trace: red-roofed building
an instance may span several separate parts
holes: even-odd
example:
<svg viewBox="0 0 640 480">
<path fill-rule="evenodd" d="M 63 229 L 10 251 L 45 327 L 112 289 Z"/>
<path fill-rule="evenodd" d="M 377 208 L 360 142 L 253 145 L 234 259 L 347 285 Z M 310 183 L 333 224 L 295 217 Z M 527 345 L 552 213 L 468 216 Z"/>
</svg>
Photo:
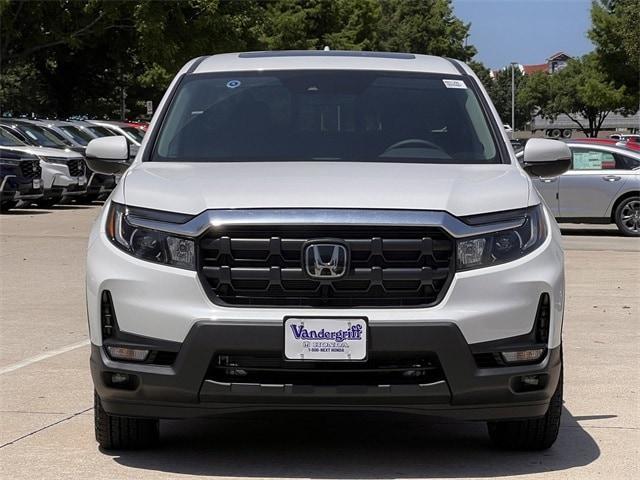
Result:
<svg viewBox="0 0 640 480">
<path fill-rule="evenodd" d="M 534 73 L 541 72 L 548 72 L 548 66 L 547 62 L 542 64 L 541 64 L 522 65 L 522 70 L 525 75 L 530 75 Z"/>
<path fill-rule="evenodd" d="M 529 75 L 538 72 L 545 72 L 551 74 L 555 73 L 566 67 L 568 60 L 573 58 L 563 52 L 557 52 L 546 59 L 546 63 L 540 64 L 522 65 L 522 70 L 524 74 Z"/>
</svg>

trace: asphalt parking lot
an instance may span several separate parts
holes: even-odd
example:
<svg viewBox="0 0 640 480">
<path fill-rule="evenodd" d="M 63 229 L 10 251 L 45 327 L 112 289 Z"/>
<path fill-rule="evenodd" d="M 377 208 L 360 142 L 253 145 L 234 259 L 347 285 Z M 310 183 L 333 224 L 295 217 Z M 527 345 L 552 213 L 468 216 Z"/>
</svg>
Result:
<svg viewBox="0 0 640 480">
<path fill-rule="evenodd" d="M 620 237 L 614 227 L 564 226 L 567 270 L 567 303 L 564 331 L 565 379 L 565 407 L 559 439 L 551 450 L 541 453 L 500 452 L 490 446 L 484 424 L 441 421 L 412 416 L 383 414 L 269 413 L 230 416 L 204 421 L 165 422 L 161 425 L 162 445 L 155 451 L 100 453 L 93 436 L 92 389 L 88 366 L 88 346 L 84 300 L 84 263 L 88 230 L 100 207 L 62 206 L 49 210 L 18 210 L 0 219 L 0 477 L 8 479 L 69 478 L 109 479 L 211 477 L 348 479 L 371 478 L 589 478 L 640 479 L 640 340 L 640 240 Z"/>
</svg>

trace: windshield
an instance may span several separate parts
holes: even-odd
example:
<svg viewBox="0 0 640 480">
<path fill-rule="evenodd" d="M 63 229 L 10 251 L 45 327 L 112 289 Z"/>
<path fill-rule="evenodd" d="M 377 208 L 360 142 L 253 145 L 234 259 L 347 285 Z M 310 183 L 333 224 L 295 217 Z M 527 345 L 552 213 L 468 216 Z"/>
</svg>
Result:
<svg viewBox="0 0 640 480">
<path fill-rule="evenodd" d="M 94 134 L 99 137 L 111 136 L 115 136 L 118 134 L 104 127 L 98 126 L 87 126 L 86 128 Z"/>
<path fill-rule="evenodd" d="M 61 125 L 59 128 L 72 138 L 75 142 L 82 146 L 86 146 L 93 138 L 90 134 L 75 126 L 69 125 Z"/>
<path fill-rule="evenodd" d="M 0 146 L 25 146 L 25 144 L 19 140 L 16 136 L 8 132 L 3 128 L 0 128 Z"/>
<path fill-rule="evenodd" d="M 35 145 L 44 147 L 57 148 L 68 148 L 67 144 L 54 135 L 48 130 L 36 125 L 26 124 L 17 124 L 16 127 L 25 137 Z"/>
<path fill-rule="evenodd" d="M 141 143 L 143 139 L 144 135 L 144 133 L 139 129 L 134 127 L 130 127 L 125 126 L 121 127 L 120 127 L 123 131 L 130 135 L 135 140 L 139 143 Z"/>
<path fill-rule="evenodd" d="M 462 77 L 406 73 L 359 71 L 273 71 L 263 73 L 259 72 L 191 75 L 183 81 L 162 125 L 152 161 L 353 161 L 451 163 L 499 163 L 500 159 L 484 113 L 474 92 Z"/>
</svg>

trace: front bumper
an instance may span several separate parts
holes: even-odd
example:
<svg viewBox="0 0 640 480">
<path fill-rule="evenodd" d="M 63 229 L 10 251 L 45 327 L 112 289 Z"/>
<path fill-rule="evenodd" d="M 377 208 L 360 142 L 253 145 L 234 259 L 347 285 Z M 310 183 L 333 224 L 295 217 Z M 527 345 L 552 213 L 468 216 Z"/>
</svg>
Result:
<svg viewBox="0 0 640 480">
<path fill-rule="evenodd" d="M 538 417 L 544 415 L 559 378 L 561 367 L 560 347 L 550 350 L 541 362 L 535 365 L 479 368 L 473 356 L 473 346 L 469 346 L 458 328 L 450 323 L 404 326 L 369 326 L 369 354 L 428 352 L 437 355 L 444 379 L 425 384 L 371 385 L 323 385 L 223 382 L 212 379 L 211 364 L 220 352 L 241 354 L 245 352 L 280 353 L 283 348 L 283 326 L 227 325 L 199 322 L 191 330 L 184 342 L 180 344 L 130 336 L 124 344 L 144 345 L 151 349 L 170 349 L 178 352 L 171 366 L 117 362 L 110 359 L 103 347 L 92 345 L 91 368 L 94 384 L 106 411 L 114 415 L 169 418 L 208 416 L 224 412 L 270 409 L 389 410 L 473 420 L 490 420 Z M 532 391 L 517 391 L 514 382 L 523 375 L 540 375 L 543 380 L 538 388 Z M 131 389 L 116 388 L 108 380 L 113 373 L 125 373 L 135 376 Z"/>
<path fill-rule="evenodd" d="M 42 198 L 44 190 L 41 182 L 39 188 L 34 188 L 33 181 L 32 179 L 26 180 L 13 175 L 7 175 L 0 181 L 0 196 L 3 201 L 8 201 L 31 200 Z"/>
<path fill-rule="evenodd" d="M 63 197 L 71 197 L 82 196 L 87 194 L 87 190 L 86 185 L 70 184 L 64 188 L 62 194 Z"/>
<path fill-rule="evenodd" d="M 90 172 L 90 176 L 87 185 L 87 193 L 91 195 L 96 195 L 107 194 L 111 192 L 115 187 L 116 183 L 114 175 L 107 175 L 94 172 Z"/>
</svg>

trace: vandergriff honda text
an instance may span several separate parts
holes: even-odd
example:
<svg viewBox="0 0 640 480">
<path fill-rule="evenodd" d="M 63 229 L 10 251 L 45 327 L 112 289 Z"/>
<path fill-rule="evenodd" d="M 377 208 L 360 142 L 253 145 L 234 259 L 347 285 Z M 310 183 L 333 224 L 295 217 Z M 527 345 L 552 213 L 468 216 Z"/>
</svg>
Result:
<svg viewBox="0 0 640 480">
<path fill-rule="evenodd" d="M 564 304 L 563 254 L 558 227 L 531 182 L 530 176 L 558 176 L 569 167 L 570 154 L 566 144 L 534 138 L 526 144 L 522 166 L 515 157 L 499 118 L 480 82 L 466 65 L 455 60 L 411 54 L 332 51 L 290 51 L 214 55 L 191 60 L 173 80 L 131 165 L 125 137 L 106 137 L 93 140 L 85 150 L 91 170 L 123 175 L 92 229 L 88 248 L 87 293 L 97 442 L 105 449 L 150 446 L 159 440 L 159 420 L 263 409 L 302 409 L 395 411 L 489 422 L 488 433 L 497 446 L 526 449 L 546 449 L 557 439 L 562 405 L 562 328 Z"/>
</svg>

